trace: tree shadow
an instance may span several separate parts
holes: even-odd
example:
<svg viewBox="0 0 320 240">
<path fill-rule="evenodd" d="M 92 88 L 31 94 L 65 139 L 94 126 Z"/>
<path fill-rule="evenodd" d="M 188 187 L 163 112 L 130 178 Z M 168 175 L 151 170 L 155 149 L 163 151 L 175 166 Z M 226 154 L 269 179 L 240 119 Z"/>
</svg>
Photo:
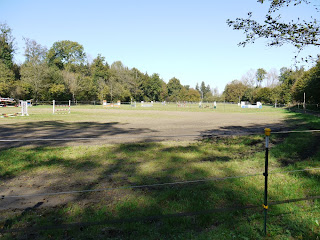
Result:
<svg viewBox="0 0 320 240">
<path fill-rule="evenodd" d="M 194 183 L 171 185 L 160 185 L 164 183 L 188 181 L 200 179 L 243 175 L 246 169 L 223 164 L 233 162 L 241 165 L 252 152 L 242 152 L 243 148 L 252 148 L 263 156 L 264 148 L 263 139 L 254 136 L 239 139 L 227 138 L 209 138 L 200 142 L 182 146 L 171 146 L 158 142 L 142 142 L 116 145 L 108 148 L 103 148 L 99 153 L 83 157 L 82 161 L 76 163 L 73 158 L 64 157 L 57 160 L 52 159 L 36 167 L 58 166 L 66 168 L 69 172 L 77 172 L 81 175 L 89 174 L 94 175 L 84 183 L 77 179 L 72 182 L 70 186 L 77 186 L 79 190 L 110 188 L 114 190 L 74 195 L 66 201 L 59 203 L 57 208 L 49 207 L 44 207 L 25 214 L 19 213 L 9 218 L 12 224 L 6 228 L 14 227 L 15 223 L 19 223 L 24 227 L 40 227 L 46 225 L 56 225 L 82 221 L 87 222 L 122 219 L 187 212 L 194 212 L 218 208 L 225 208 L 233 206 L 262 205 L 263 199 L 263 176 Z M 17 233 L 4 236 L 17 238 L 25 236 L 35 239 L 40 239 L 44 236 L 56 238 L 71 238 L 84 239 L 88 238 L 141 239 L 232 239 L 236 238 L 261 239 L 263 234 L 262 229 L 263 215 L 261 210 L 243 210 L 213 213 L 190 217 L 161 219 L 147 221 L 86 227 L 77 227 L 70 229 L 45 231 L 38 233 Z M 320 236 L 306 221 L 283 214 L 280 221 L 270 222 L 268 226 L 292 231 L 293 236 L 297 236 L 301 233 L 302 239 L 315 239 Z M 278 205 L 270 208 L 271 213 L 281 213 L 284 209 Z M 230 150 L 235 141 L 244 147 L 238 148 L 238 153 Z M 61 181 L 55 184 L 65 184 L 63 189 L 70 185 L 62 175 Z M 158 186 L 133 188 L 127 186 L 158 184 Z M 284 200 L 277 195 L 270 194 L 270 200 Z M 264 128 L 260 125 L 248 127 L 253 131 Z M 33 161 L 33 155 L 26 156 L 26 161 Z M 233 127 L 221 129 L 220 133 L 226 130 L 234 131 Z M 92 159 L 102 158 L 102 160 L 92 164 Z M 313 177 L 310 175 L 302 175 L 300 179 Z M 216 148 L 217 152 L 212 151 L 208 153 L 208 148 Z M 33 168 L 31 162 L 27 171 Z M 49 189 L 42 189 L 39 193 L 47 191 Z M 282 151 L 291 151 L 283 147 Z M 221 140 L 224 145 L 219 147 Z M 234 155 L 241 154 L 241 158 Z M 273 137 L 273 141 L 279 137 Z M 79 186 L 74 184 L 81 182 Z M 50 197 L 45 198 L 50 201 Z"/>
<path fill-rule="evenodd" d="M 77 145 L 77 142 L 72 138 L 90 138 L 76 141 L 82 141 L 78 144 L 85 144 L 94 143 L 99 144 L 109 142 L 117 142 L 117 137 L 121 143 L 121 141 L 127 141 L 130 136 L 136 136 L 140 134 L 151 133 L 155 133 L 158 131 L 147 128 L 126 128 L 126 124 L 117 122 L 100 123 L 94 122 L 78 122 L 50 121 L 41 121 L 37 122 L 32 122 L 16 124 L 8 124 L 0 127 L 0 138 L 4 140 L 8 140 L 7 142 L 1 142 L 0 149 L 4 149 L 25 146 L 62 146 L 70 144 Z M 18 141 L 11 141 L 9 140 L 21 139 L 41 139 L 41 141 L 31 141 L 26 142 Z M 57 139 L 57 141 L 53 141 L 49 139 Z"/>
</svg>

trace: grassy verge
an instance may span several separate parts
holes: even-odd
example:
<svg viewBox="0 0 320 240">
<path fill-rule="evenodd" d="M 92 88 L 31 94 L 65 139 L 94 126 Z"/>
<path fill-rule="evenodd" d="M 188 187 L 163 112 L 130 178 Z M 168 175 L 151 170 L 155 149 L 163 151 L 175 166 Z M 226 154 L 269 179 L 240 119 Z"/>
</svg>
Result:
<svg viewBox="0 0 320 240">
<path fill-rule="evenodd" d="M 21 194 L 24 189 L 33 189 L 39 187 L 37 192 L 46 192 L 120 187 L 126 186 L 172 182 L 262 173 L 264 168 L 264 136 L 245 136 L 237 137 L 208 139 L 198 142 L 173 142 L 125 144 L 101 146 L 45 147 L 39 148 L 23 147 L 0 151 L 0 171 L 1 181 L 0 188 L 13 187 L 18 183 L 22 186 Z M 55 198 L 43 197 L 39 202 L 56 201 L 57 206 L 37 208 L 30 210 L 1 211 L 0 226 L 6 229 L 17 228 L 26 228 L 65 224 L 76 222 L 92 222 L 188 212 L 194 212 L 237 205 L 262 205 L 263 201 L 264 177 L 260 176 L 168 186 L 160 186 L 149 188 L 127 188 L 93 193 L 77 194 Z M 262 209 L 254 209 L 215 213 L 196 216 L 128 223 L 58 229 L 48 231 L 6 234 L 2 235 L 2 239 L 107 239 L 263 239 L 263 216 Z M 279 205 L 270 207 L 268 223 L 268 239 L 316 239 L 320 237 L 320 201 L 315 200 Z M 296 133 L 284 135 L 271 135 L 270 172 L 280 169 L 291 170 L 318 167 L 320 158 L 319 134 Z M 269 200 L 274 201 L 297 198 L 320 194 L 319 182 L 320 178 L 319 171 L 293 173 L 269 174 Z M 289 122 L 299 126 L 299 130 L 306 129 L 320 129 L 320 118 L 296 114 L 290 116 Z"/>
</svg>

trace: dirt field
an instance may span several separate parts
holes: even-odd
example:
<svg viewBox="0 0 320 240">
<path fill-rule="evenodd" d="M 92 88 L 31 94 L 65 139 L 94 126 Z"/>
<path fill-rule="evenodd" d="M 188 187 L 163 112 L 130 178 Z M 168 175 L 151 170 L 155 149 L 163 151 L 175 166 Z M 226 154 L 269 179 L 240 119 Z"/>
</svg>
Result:
<svg viewBox="0 0 320 240">
<path fill-rule="evenodd" d="M 67 139 L 63 141 L 34 141 L 33 144 L 48 145 L 58 145 L 58 146 L 88 143 L 117 143 L 143 141 L 172 140 L 194 140 L 205 135 L 240 135 L 250 133 L 263 133 L 264 128 L 269 127 L 273 130 L 277 130 L 285 128 L 287 124 L 283 113 L 278 112 L 274 113 L 230 113 L 208 112 L 146 111 L 141 110 L 131 111 L 116 109 L 98 109 L 94 110 L 90 109 L 81 109 L 76 111 L 69 115 L 57 115 L 53 116 L 48 114 L 41 118 L 37 115 L 26 117 L 4 119 L 0 119 L 0 139 L 20 139 L 29 138 L 27 144 L 30 144 L 30 139 L 40 138 L 51 139 Z M 25 142 L 2 142 L 0 148 L 25 145 Z M 69 138 L 91 138 L 80 141 L 75 141 Z"/>
<path fill-rule="evenodd" d="M 43 116 L 33 115 L 22 118 L 0 119 L 0 140 L 26 139 L 26 142 L 0 142 L 1 149 L 22 146 L 60 146 L 90 144 L 102 144 L 132 142 L 167 141 L 193 141 L 208 135 L 241 135 L 253 133 L 263 133 L 264 127 L 269 127 L 273 130 L 285 129 L 287 125 L 284 113 L 233 113 L 199 112 L 153 111 L 145 111 L 141 110 L 131 111 L 116 109 L 103 110 L 78 109 L 69 115 L 61 116 L 54 116 L 49 113 Z M 43 170 L 20 175 L 11 179 L 7 179 L 0 184 L 0 195 L 31 194 L 42 192 L 52 192 L 83 188 L 89 183 L 96 181 L 94 173 L 84 176 L 77 173 L 60 172 L 56 171 L 47 172 Z M 63 195 L 61 196 L 42 197 L 19 199 L 8 199 L 0 200 L 0 210 L 11 209 L 19 209 L 29 207 L 40 207 L 35 205 L 41 202 L 41 207 L 49 207 L 70 202 L 75 200 L 73 195 Z M 97 186 L 102 188 L 110 186 L 107 177 Z M 61 141 L 31 141 L 36 138 L 47 139 L 65 139 Z M 75 140 L 74 138 L 91 138 L 89 139 Z"/>
</svg>

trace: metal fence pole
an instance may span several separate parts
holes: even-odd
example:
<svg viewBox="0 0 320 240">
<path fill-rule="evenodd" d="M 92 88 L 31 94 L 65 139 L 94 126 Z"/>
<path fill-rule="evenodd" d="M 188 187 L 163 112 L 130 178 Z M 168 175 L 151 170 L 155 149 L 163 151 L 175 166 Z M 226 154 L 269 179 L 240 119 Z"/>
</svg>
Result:
<svg viewBox="0 0 320 240">
<path fill-rule="evenodd" d="M 264 210 L 264 233 L 266 236 L 267 232 L 267 216 L 268 204 L 267 200 L 268 188 L 268 158 L 269 142 L 269 138 L 271 131 L 271 129 L 269 128 L 265 128 L 266 144 L 265 159 L 265 171 L 263 174 L 265 177 L 264 202 L 263 206 Z"/>
</svg>

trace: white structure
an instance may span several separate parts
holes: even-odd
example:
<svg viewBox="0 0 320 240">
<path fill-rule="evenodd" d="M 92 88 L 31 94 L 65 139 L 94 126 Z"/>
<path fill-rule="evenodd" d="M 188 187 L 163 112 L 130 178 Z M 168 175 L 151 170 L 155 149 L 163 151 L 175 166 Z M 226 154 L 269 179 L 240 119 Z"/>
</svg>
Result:
<svg viewBox="0 0 320 240">
<path fill-rule="evenodd" d="M 132 102 L 131 100 L 131 107 L 136 107 L 136 101 Z"/>
<path fill-rule="evenodd" d="M 262 103 L 261 102 L 257 102 L 256 105 L 248 104 L 245 103 L 247 102 L 241 101 L 241 108 L 250 108 L 261 109 L 262 107 Z"/>
<path fill-rule="evenodd" d="M 144 103 L 144 101 L 141 101 L 141 107 L 153 107 L 153 101 L 150 102 L 152 103 Z"/>
<path fill-rule="evenodd" d="M 71 110 L 71 100 L 69 100 L 68 105 L 57 105 L 55 104 L 55 100 L 53 100 L 53 114 L 70 114 Z"/>
<path fill-rule="evenodd" d="M 20 102 L 21 106 L 21 115 L 24 116 L 29 116 L 28 111 L 28 101 L 22 101 Z"/>
</svg>

